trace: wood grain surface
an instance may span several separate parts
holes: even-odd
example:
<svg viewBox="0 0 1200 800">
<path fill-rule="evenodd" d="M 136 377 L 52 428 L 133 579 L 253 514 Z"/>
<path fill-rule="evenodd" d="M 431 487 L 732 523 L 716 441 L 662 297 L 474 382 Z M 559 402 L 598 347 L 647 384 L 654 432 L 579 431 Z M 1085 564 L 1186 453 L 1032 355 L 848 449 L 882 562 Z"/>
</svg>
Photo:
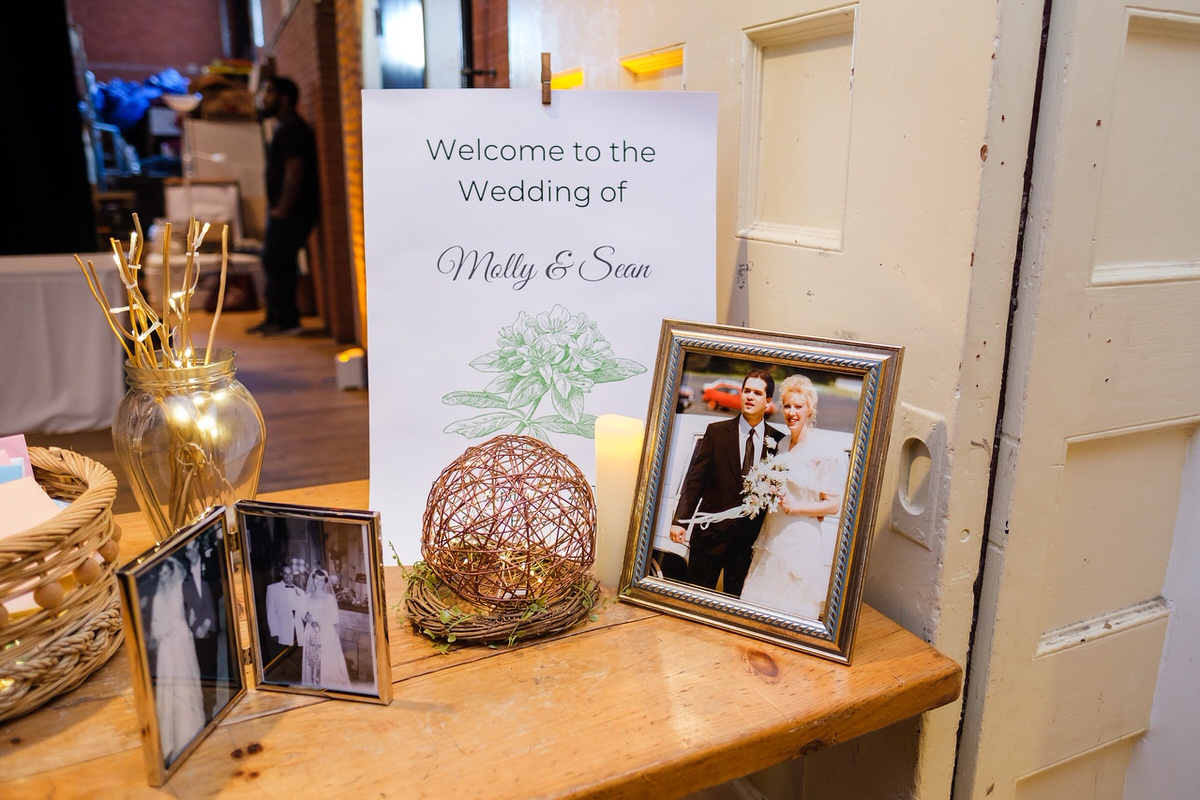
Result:
<svg viewBox="0 0 1200 800">
<path fill-rule="evenodd" d="M 386 707 L 251 689 L 160 790 L 147 786 L 126 654 L 121 652 L 79 688 L 31 714 L 0 726 L 0 797 L 13 798 L 141 796 L 503 798 L 582 797 L 675 798 L 888 725 L 952 701 L 961 690 L 960 666 L 869 607 L 863 609 L 853 665 L 849 667 L 605 598 L 597 619 L 558 636 L 504 649 L 464 648 L 440 656 L 396 610 L 404 588 L 399 567 L 385 569 L 394 701 Z M 368 483 L 358 481 L 269 494 L 262 499 L 326 506 L 365 509 Z M 123 561 L 153 544 L 139 514 L 121 515 Z"/>
</svg>

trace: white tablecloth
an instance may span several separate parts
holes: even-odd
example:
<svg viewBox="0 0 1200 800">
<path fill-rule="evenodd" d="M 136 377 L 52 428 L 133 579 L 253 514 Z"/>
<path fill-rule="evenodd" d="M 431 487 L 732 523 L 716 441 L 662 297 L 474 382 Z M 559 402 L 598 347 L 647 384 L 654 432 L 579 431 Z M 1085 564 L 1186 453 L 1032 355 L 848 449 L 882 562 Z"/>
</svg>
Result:
<svg viewBox="0 0 1200 800">
<path fill-rule="evenodd" d="M 123 367 L 124 351 L 89 291 L 83 275 L 71 254 L 0 257 L 0 435 L 33 432 L 62 433 L 108 427 L 125 392 Z M 108 297 L 115 305 L 124 305 L 122 285 L 110 252 L 79 255 L 94 262 Z"/>
</svg>

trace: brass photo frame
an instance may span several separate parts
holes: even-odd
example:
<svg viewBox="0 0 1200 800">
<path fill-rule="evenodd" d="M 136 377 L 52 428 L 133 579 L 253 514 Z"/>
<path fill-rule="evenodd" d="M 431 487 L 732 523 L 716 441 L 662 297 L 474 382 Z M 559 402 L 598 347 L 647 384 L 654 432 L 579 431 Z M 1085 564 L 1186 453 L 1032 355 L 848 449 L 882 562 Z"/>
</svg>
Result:
<svg viewBox="0 0 1200 800">
<path fill-rule="evenodd" d="M 244 585 L 250 626 L 254 685 L 259 688 L 382 703 L 390 702 L 392 688 L 383 584 L 379 520 L 378 513 L 243 500 L 236 505 L 242 544 Z"/>
<path fill-rule="evenodd" d="M 121 594 L 123 622 L 135 699 L 138 707 L 148 779 L 152 786 L 162 786 L 245 692 L 229 557 L 230 538 L 222 506 L 117 570 Z"/>
<path fill-rule="evenodd" d="M 664 319 L 623 575 L 621 599 L 845 663 L 850 659 L 904 348 Z M 747 435 L 753 426 L 759 439 Z"/>
<path fill-rule="evenodd" d="M 250 664 L 253 688 L 387 704 L 392 696 L 378 513 L 251 501 L 236 503 L 237 531 L 227 529 L 226 507 L 217 507 L 117 571 L 134 692 L 139 712 L 149 784 L 161 787 L 247 690 L 243 665 Z M 251 642 L 239 641 L 237 608 L 243 600 Z M 292 577 L 304 566 L 304 577 L 288 586 L 281 578 L 284 556 Z M 241 596 L 236 593 L 232 578 L 236 562 L 243 576 Z M 280 608 L 291 614 L 286 626 L 280 622 Z M 302 587 L 305 591 L 287 594 L 286 589 Z M 290 626 L 290 640 L 280 632 Z"/>
</svg>

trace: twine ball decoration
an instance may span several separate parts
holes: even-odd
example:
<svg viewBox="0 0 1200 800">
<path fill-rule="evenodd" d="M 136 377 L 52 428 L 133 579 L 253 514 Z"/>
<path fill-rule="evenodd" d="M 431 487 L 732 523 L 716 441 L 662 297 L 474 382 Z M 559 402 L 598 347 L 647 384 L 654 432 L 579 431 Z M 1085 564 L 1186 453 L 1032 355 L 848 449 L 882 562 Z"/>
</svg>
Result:
<svg viewBox="0 0 1200 800">
<path fill-rule="evenodd" d="M 591 489 L 582 473 L 567 457 L 549 445 L 529 436 L 503 435 L 468 449 L 440 473 L 429 494 L 423 521 L 422 556 L 436 576 L 458 596 L 479 606 L 497 608 L 527 605 L 539 598 L 547 600 L 559 597 L 587 579 L 587 571 L 594 559 L 595 505 Z"/>
</svg>

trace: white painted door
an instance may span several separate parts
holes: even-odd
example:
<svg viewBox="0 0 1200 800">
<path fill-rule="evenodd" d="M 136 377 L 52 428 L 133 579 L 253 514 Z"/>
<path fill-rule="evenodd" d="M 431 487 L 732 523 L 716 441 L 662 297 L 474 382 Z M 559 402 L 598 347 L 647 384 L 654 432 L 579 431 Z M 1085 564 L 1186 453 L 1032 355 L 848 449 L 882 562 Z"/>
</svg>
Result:
<svg viewBox="0 0 1200 800">
<path fill-rule="evenodd" d="M 868 0 L 833 7 L 820 0 L 758 0 L 754 2 L 509 0 L 513 87 L 535 86 L 537 53 L 549 50 L 558 68 L 583 68 L 586 89 L 622 88 L 634 84 L 616 65 L 621 57 L 683 45 L 682 86 L 719 93 L 718 230 L 718 320 L 760 328 L 906 345 L 907 349 L 887 480 L 889 502 L 879 511 L 867 582 L 867 601 L 965 664 L 981 548 L 1041 29 L 1042 3 Z M 954 704 L 922 718 L 788 764 L 777 773 L 773 796 L 825 798 L 949 797 L 961 707 Z"/>
<path fill-rule="evenodd" d="M 1196 489 L 1196 476 L 1183 477 L 1187 451 L 1200 417 L 1200 103 L 1200 2 L 1173 0 L 1153 11 L 1110 0 L 1053 0 L 1027 230 L 1024 244 L 979 628 L 974 647 L 955 796 L 961 798 L 1196 798 L 1196 784 L 1157 782 L 1147 772 L 1125 793 L 1127 764 L 1150 722 L 1152 703 L 1196 710 L 1195 680 L 1154 700 L 1169 615 L 1200 612 L 1162 594 L 1185 479 Z M 1183 762 L 1194 761 L 1195 740 L 1165 744 Z M 1179 534 L 1196 536 L 1194 518 Z"/>
<path fill-rule="evenodd" d="M 683 44 L 682 85 L 719 94 L 718 317 L 730 323 L 907 345 L 888 481 L 895 498 L 879 515 L 868 578 L 867 600 L 959 661 L 968 658 L 981 553 L 986 567 L 957 777 L 954 772 L 960 705 L 814 755 L 785 769 L 777 796 L 942 798 L 955 797 L 1121 797 L 1126 759 L 1148 723 L 1171 598 L 1160 597 L 1175 524 L 1186 445 L 1200 419 L 1200 345 L 1191 334 L 1200 315 L 1200 62 L 1196 1 L 1172 0 L 1170 11 L 1149 11 L 1110 0 L 866 1 L 834 7 L 811 0 L 760 0 L 748 3 L 510 0 L 515 86 L 532 85 L 538 49 L 552 51 L 558 64 L 583 67 L 588 89 L 620 88 L 618 57 Z M 1012 341 L 1007 326 L 1034 100 L 1041 100 L 1035 166 Z M 994 432 L 1007 351 L 1010 361 L 990 535 L 983 542 Z M 1043 11 L 1052 9 L 1042 91 L 1037 91 Z"/>
</svg>

